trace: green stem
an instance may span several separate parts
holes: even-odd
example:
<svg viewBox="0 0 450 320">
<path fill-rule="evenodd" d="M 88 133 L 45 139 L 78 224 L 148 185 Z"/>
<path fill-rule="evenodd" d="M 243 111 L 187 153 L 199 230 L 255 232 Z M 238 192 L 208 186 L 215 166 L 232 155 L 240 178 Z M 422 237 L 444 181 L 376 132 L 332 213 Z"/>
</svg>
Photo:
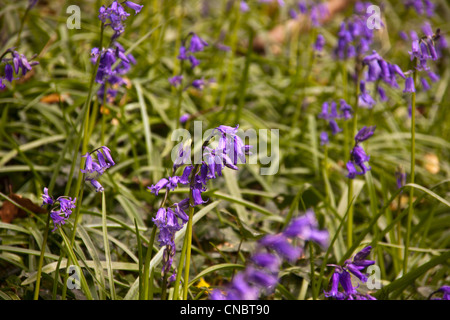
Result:
<svg viewBox="0 0 450 320">
<path fill-rule="evenodd" d="M 19 47 L 20 46 L 20 42 L 21 34 L 22 33 L 25 22 L 26 19 L 30 10 L 30 7 L 28 6 L 22 19 L 21 22 L 20 28 L 18 33 L 17 38 L 15 45 L 15 47 Z"/>
<path fill-rule="evenodd" d="M 191 254 L 192 236 L 193 216 L 194 210 L 192 194 L 192 190 L 191 188 L 190 194 L 190 198 L 191 206 L 189 212 L 189 219 L 187 227 L 187 236 L 186 259 L 183 288 L 183 300 L 187 300 L 188 287 L 189 279 L 189 274 L 190 264 Z"/>
<path fill-rule="evenodd" d="M 249 68 L 251 61 L 252 50 L 253 46 L 254 32 L 252 28 L 249 28 L 248 44 L 247 51 L 245 59 L 245 63 L 238 94 L 239 96 L 238 106 L 237 111 L 235 115 L 235 124 L 239 124 L 241 114 L 245 101 L 247 87 L 248 79 Z"/>
<path fill-rule="evenodd" d="M 410 242 L 411 234 L 411 227 L 412 217 L 414 213 L 413 196 L 414 198 L 414 188 L 410 188 L 409 201 L 409 208 L 407 220 L 407 227 L 406 234 L 404 255 L 403 264 L 403 274 L 407 274 L 408 259 Z M 416 94 L 415 92 L 412 93 L 411 110 L 411 164 L 410 183 L 415 183 L 415 134 Z M 414 84 L 414 88 L 416 88 L 417 78 L 417 71 L 414 67 L 413 78 Z M 414 62 L 414 66 L 418 65 L 417 64 L 416 59 Z"/>
<path fill-rule="evenodd" d="M 227 72 L 226 76 L 225 81 L 222 86 L 222 93 L 220 99 L 219 105 L 224 112 L 226 108 L 226 99 L 232 77 L 234 64 L 233 64 L 235 56 L 238 39 L 238 32 L 240 25 L 240 20 L 241 16 L 240 11 L 239 2 L 235 0 L 234 4 L 235 6 L 234 10 L 235 16 L 234 27 L 233 31 L 231 35 L 231 46 L 230 55 L 227 67 Z M 216 113 L 220 115 L 220 112 Z"/>
<path fill-rule="evenodd" d="M 349 249 L 352 245 L 353 241 L 353 224 L 354 216 L 353 193 L 354 188 L 353 183 L 353 179 L 348 178 L 348 204 L 349 208 L 348 212 L 347 229 L 347 245 Z M 358 99 L 360 92 L 360 80 L 361 74 L 360 61 L 357 57 L 355 69 L 356 73 L 355 96 L 354 111 L 352 125 L 351 137 L 354 137 L 357 131 L 357 123 L 358 103 Z"/>
<path fill-rule="evenodd" d="M 44 232 L 44 236 L 41 248 L 41 252 L 39 260 L 37 274 L 35 290 L 34 295 L 34 300 L 38 300 L 39 296 L 40 283 L 42 271 L 43 261 L 44 261 L 45 249 L 47 242 L 49 229 L 50 221 L 50 212 L 48 212 L 45 230 Z"/>
<path fill-rule="evenodd" d="M 106 263 L 107 261 L 108 274 L 110 290 L 111 299 L 116 301 L 116 294 L 114 285 L 113 270 L 112 271 L 111 257 L 108 237 L 107 230 L 106 204 L 106 199 L 105 192 L 102 192 L 102 222 L 103 236 L 105 253 Z"/>
<path fill-rule="evenodd" d="M 146 258 L 144 266 L 143 279 L 143 297 L 144 301 L 149 299 L 150 289 L 152 286 L 152 284 L 149 285 L 149 279 L 150 267 L 149 269 L 150 262 L 153 256 L 153 246 L 156 234 L 157 229 L 156 226 L 153 226 L 147 251 L 146 256 Z"/>
<path fill-rule="evenodd" d="M 181 278 L 182 271 L 186 253 L 187 241 L 187 237 L 185 237 L 183 243 L 182 249 L 181 251 L 179 264 L 177 270 L 177 274 L 174 286 L 174 291 L 173 300 L 178 300 L 179 292 L 179 286 Z"/>
<path fill-rule="evenodd" d="M 301 116 L 301 110 L 304 100 L 305 100 L 307 83 L 309 82 L 311 73 L 315 58 L 315 51 L 310 49 L 310 56 L 309 54 L 308 64 L 302 87 L 301 95 L 297 102 L 296 109 L 295 109 L 291 125 L 291 129 L 297 128 L 300 116 Z M 308 49 L 312 46 L 317 33 L 317 29 L 313 28 L 310 33 L 308 45 Z M 301 72 L 298 70 L 298 74 Z"/>
</svg>

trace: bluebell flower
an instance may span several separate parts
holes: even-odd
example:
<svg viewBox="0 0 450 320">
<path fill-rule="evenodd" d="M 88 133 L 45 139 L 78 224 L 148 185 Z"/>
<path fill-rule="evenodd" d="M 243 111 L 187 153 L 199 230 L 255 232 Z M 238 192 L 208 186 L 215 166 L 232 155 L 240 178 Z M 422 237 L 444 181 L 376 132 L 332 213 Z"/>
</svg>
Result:
<svg viewBox="0 0 450 320">
<path fill-rule="evenodd" d="M 197 35 L 198 34 L 192 33 L 191 39 L 190 40 L 190 44 L 189 51 L 193 53 L 200 52 L 198 51 L 203 51 L 206 46 L 208 46 L 208 43 Z"/>
<path fill-rule="evenodd" d="M 54 226 L 54 227 L 52 230 L 53 233 L 57 228 L 57 227 L 65 224 L 67 219 L 65 218 L 66 217 L 60 216 L 58 211 L 52 211 L 50 214 L 50 218 L 52 219 Z"/>
<path fill-rule="evenodd" d="M 360 294 L 353 285 L 351 276 L 352 274 L 356 277 L 363 283 L 368 281 L 367 275 L 363 273 L 363 270 L 369 266 L 375 264 L 375 261 L 369 260 L 366 259 L 371 251 L 372 247 L 368 246 L 357 253 L 352 260 L 346 260 L 343 266 L 333 265 L 329 265 L 336 267 L 331 279 L 331 290 L 325 293 L 324 291 L 325 297 L 332 298 L 339 300 L 375 300 L 375 298 L 369 294 Z M 342 292 L 339 291 L 339 283 L 344 291 Z"/>
<path fill-rule="evenodd" d="M 362 80 L 361 79 L 360 86 L 360 92 L 361 92 L 358 98 L 358 106 L 366 108 L 372 108 L 376 103 L 376 102 L 369 93 L 366 89 L 365 84 L 366 83 Z"/>
<path fill-rule="evenodd" d="M 376 127 L 377 126 L 368 126 L 370 127 L 365 126 L 359 130 L 355 136 L 354 141 L 355 139 L 356 144 L 365 141 L 370 138 L 374 134 Z"/>
<path fill-rule="evenodd" d="M 43 204 L 41 205 L 50 205 L 50 206 L 54 204 L 54 201 L 52 197 L 48 195 L 48 188 L 46 187 L 44 187 L 44 194 L 42 194 Z"/>
<path fill-rule="evenodd" d="M 187 50 L 185 46 L 180 46 L 179 53 L 180 54 L 176 57 L 180 60 L 187 60 L 188 58 L 188 54 Z"/>
<path fill-rule="evenodd" d="M 181 84 L 183 79 L 183 75 L 177 75 L 169 78 L 169 82 L 172 86 L 176 87 L 180 85 Z"/>
<path fill-rule="evenodd" d="M 156 184 L 149 187 L 147 188 L 151 190 L 152 194 L 153 193 L 156 195 L 158 195 L 159 191 L 163 188 L 166 187 L 169 182 L 169 180 L 165 178 L 163 178 L 156 183 Z"/>
<path fill-rule="evenodd" d="M 45 187 L 42 196 L 43 201 L 43 205 L 51 205 L 50 213 L 49 213 L 54 225 L 53 232 L 58 228 L 56 227 L 63 225 L 67 221 L 71 214 L 73 209 L 77 206 L 75 205 L 76 201 L 76 198 L 72 199 L 71 197 L 61 196 L 54 200 L 48 193 L 48 188 Z"/>
<path fill-rule="evenodd" d="M 404 91 L 402 92 L 406 93 L 410 93 L 415 92 L 415 90 L 414 81 L 412 77 L 407 77 L 409 78 L 406 78 Z"/>
<path fill-rule="evenodd" d="M 131 1 L 125 1 L 124 4 L 128 7 L 135 11 L 135 14 L 139 13 L 142 10 L 143 6 L 144 5 L 139 5 Z"/>
<path fill-rule="evenodd" d="M 294 246 L 292 240 L 298 238 L 315 242 L 319 241 L 319 244 L 326 244 L 328 240 L 328 232 L 317 229 L 317 223 L 313 211 L 309 210 L 304 216 L 294 219 L 285 230 L 278 234 L 272 235 L 266 235 L 258 240 L 256 252 L 250 257 L 250 261 L 245 270 L 237 274 L 229 285 L 225 290 L 214 289 L 211 293 L 210 299 L 215 300 L 256 300 L 263 293 L 270 294 L 276 286 L 279 280 L 280 267 L 283 261 L 294 262 L 303 254 L 303 248 L 299 246 Z M 326 243 L 322 240 L 327 239 Z"/>
<path fill-rule="evenodd" d="M 329 139 L 328 134 L 326 131 L 322 131 L 320 134 L 320 145 L 327 145 L 329 143 Z"/>
<path fill-rule="evenodd" d="M 315 217 L 314 211 L 310 209 L 306 211 L 304 215 L 293 220 L 283 232 L 285 236 L 292 238 L 299 238 L 306 241 L 312 241 L 316 243 L 325 248 L 328 246 L 329 234 L 327 230 L 318 230 L 318 223 Z"/>
<path fill-rule="evenodd" d="M 329 121 L 329 125 L 333 135 L 335 135 L 340 132 L 342 132 L 342 129 L 340 128 L 335 120 L 336 119 L 330 119 Z"/>
<path fill-rule="evenodd" d="M 97 192 L 103 192 L 104 189 L 98 180 L 103 173 L 110 167 L 116 165 L 111 155 L 111 152 L 109 148 L 105 146 L 101 146 L 103 147 L 98 148 L 91 152 L 87 152 L 84 156 L 81 156 L 86 158 L 84 169 L 80 169 L 81 172 L 85 174 L 84 179 L 90 182 Z M 93 158 L 93 154 L 97 156 L 97 160 Z"/>
<path fill-rule="evenodd" d="M 403 168 L 402 167 L 398 167 L 395 173 L 397 188 L 399 189 L 403 187 L 406 183 L 406 174 Z"/>
<path fill-rule="evenodd" d="M 197 79 L 192 82 L 192 86 L 197 89 L 202 90 L 204 87 L 205 82 L 204 79 Z"/>
<path fill-rule="evenodd" d="M 315 42 L 313 46 L 313 49 L 317 52 L 321 52 L 323 49 L 325 45 L 325 40 L 322 34 L 318 34 L 318 35 Z"/>
<path fill-rule="evenodd" d="M 365 126 L 360 130 L 358 132 L 355 136 L 355 144 L 351 152 L 351 156 L 349 161 L 347 162 L 346 167 L 348 172 L 347 177 L 353 179 L 358 175 L 364 175 L 367 171 L 372 170 L 370 166 L 366 165 L 370 158 L 370 156 L 366 154 L 363 148 L 359 144 L 364 141 L 370 138 L 374 133 L 376 126 L 372 126 L 368 127 Z M 360 167 L 358 168 L 362 171 L 358 171 L 356 167 Z"/>
<path fill-rule="evenodd" d="M 342 117 L 346 120 L 348 120 L 352 118 L 353 109 L 352 108 L 344 99 L 340 99 L 340 111 L 342 115 Z"/>
</svg>

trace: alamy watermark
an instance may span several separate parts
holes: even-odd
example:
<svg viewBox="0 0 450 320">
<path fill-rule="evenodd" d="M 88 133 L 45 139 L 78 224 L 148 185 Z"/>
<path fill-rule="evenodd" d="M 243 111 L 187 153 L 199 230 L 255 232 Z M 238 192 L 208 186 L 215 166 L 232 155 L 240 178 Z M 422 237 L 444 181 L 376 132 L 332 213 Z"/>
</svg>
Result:
<svg viewBox="0 0 450 320">
<path fill-rule="evenodd" d="M 369 290 L 380 289 L 381 289 L 381 284 L 380 280 L 381 276 L 381 272 L 379 267 L 375 265 L 370 265 L 366 270 L 369 275 L 367 279 L 366 285 Z"/>
<path fill-rule="evenodd" d="M 69 276 L 67 279 L 66 286 L 67 284 L 67 288 L 72 290 L 75 289 L 79 290 L 81 288 L 80 283 L 80 276 L 79 276 L 81 272 L 80 267 L 74 265 L 70 265 L 67 270 L 67 272 Z"/>
<path fill-rule="evenodd" d="M 66 25 L 68 29 L 81 29 L 81 11 L 79 6 L 75 5 L 71 5 L 67 7 L 66 12 L 67 14 L 71 14 L 66 21 Z"/>
<path fill-rule="evenodd" d="M 371 5 L 367 7 L 366 12 L 369 16 L 370 15 L 367 19 L 366 24 L 367 28 L 371 30 L 376 29 L 378 30 L 381 29 L 381 11 L 379 6 L 373 5 Z"/>
</svg>

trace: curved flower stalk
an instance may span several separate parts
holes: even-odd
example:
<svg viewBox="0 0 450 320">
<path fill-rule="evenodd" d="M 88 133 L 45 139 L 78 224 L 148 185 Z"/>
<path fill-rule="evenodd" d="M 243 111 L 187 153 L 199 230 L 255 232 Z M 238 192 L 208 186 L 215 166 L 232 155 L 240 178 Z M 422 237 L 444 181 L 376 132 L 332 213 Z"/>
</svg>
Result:
<svg viewBox="0 0 450 320">
<path fill-rule="evenodd" d="M 130 54 L 125 55 L 125 49 L 116 41 L 125 30 L 124 22 L 130 15 L 125 9 L 125 7 L 132 9 L 136 14 L 140 12 L 143 6 L 130 1 L 125 1 L 121 3 L 114 1 L 109 7 L 102 6 L 99 10 L 99 20 L 103 22 L 104 27 L 109 27 L 115 31 L 111 39 L 111 44 L 109 48 L 93 48 L 91 51 L 91 62 L 94 64 L 100 59 L 95 81 L 102 84 L 97 94 L 100 100 L 105 100 L 111 103 L 116 97 L 118 92 L 118 88 L 124 85 L 128 86 L 128 80 L 124 76 L 131 68 L 131 64 L 136 64 L 135 58 Z"/>
<path fill-rule="evenodd" d="M 116 165 L 111 155 L 111 152 L 109 148 L 105 146 L 100 147 L 91 152 L 88 152 L 82 156 L 86 158 L 85 164 L 85 168 L 79 170 L 85 174 L 85 181 L 89 181 L 94 188 L 95 188 L 96 192 L 103 192 L 104 190 L 103 186 L 97 181 L 103 173 L 110 167 Z M 91 155 L 96 155 L 96 159 Z"/>
<path fill-rule="evenodd" d="M 437 290 L 430 295 L 429 299 L 434 300 L 450 300 L 450 286 L 446 285 L 445 285 L 443 286 L 442 286 Z M 442 293 L 442 297 L 431 297 L 434 295 L 438 293 Z"/>
<path fill-rule="evenodd" d="M 400 88 L 396 79 L 399 76 L 407 81 L 407 79 L 404 73 L 398 65 L 389 63 L 382 58 L 374 49 L 372 53 L 364 57 L 362 61 L 363 65 L 368 67 L 365 79 L 360 82 L 360 86 L 361 92 L 358 99 L 358 105 L 367 108 L 372 108 L 376 103 L 365 87 L 366 82 L 371 82 L 376 84 L 376 91 L 379 95 L 379 99 L 384 102 L 388 100 L 385 90 L 381 85 L 382 82 L 392 88 Z"/>
<path fill-rule="evenodd" d="M 67 221 L 71 214 L 73 209 L 77 206 L 75 204 L 76 202 L 76 198 L 72 199 L 71 197 L 63 196 L 58 197 L 55 201 L 52 196 L 48 195 L 48 188 L 45 187 L 43 190 L 44 192 L 42 195 L 43 202 L 42 206 L 49 205 L 51 208 L 49 213 L 54 225 L 53 233 L 57 228 L 57 227 L 63 225 Z"/>
<path fill-rule="evenodd" d="M 366 274 L 362 271 L 369 266 L 375 264 L 375 261 L 369 260 L 366 259 L 371 251 L 372 247 L 368 246 L 357 253 L 352 260 L 346 260 L 343 266 L 335 265 L 328 265 L 336 267 L 331 279 L 331 287 L 330 291 L 324 293 L 326 298 L 333 298 L 339 300 L 376 300 L 374 297 L 368 294 L 362 294 L 355 290 L 359 287 L 354 287 L 352 281 L 352 275 L 359 279 L 362 283 L 366 283 L 368 279 Z M 344 291 L 339 291 L 339 284 L 343 290 Z"/>
<path fill-rule="evenodd" d="M 175 233 L 181 229 L 185 224 L 189 222 L 189 216 L 186 212 L 189 208 L 190 214 L 194 207 L 208 202 L 208 199 L 203 199 L 202 195 L 207 189 L 206 187 L 209 180 L 213 180 L 222 175 L 222 170 L 226 167 L 230 168 L 234 170 L 238 170 L 237 164 L 246 162 L 245 156 L 250 154 L 251 145 L 244 145 L 242 140 L 237 134 L 238 126 L 234 127 L 225 126 L 221 125 L 213 130 L 210 137 L 205 141 L 202 147 L 202 162 L 194 165 L 186 163 L 191 163 L 189 147 L 180 150 L 178 159 L 174 163 L 172 176 L 166 177 L 147 188 L 157 196 L 162 189 L 166 189 L 165 199 L 153 220 L 159 231 L 158 241 L 161 247 L 165 247 L 163 263 L 163 273 L 167 274 L 172 264 L 175 253 L 175 246 L 174 239 Z M 176 189 L 179 184 L 185 185 L 189 185 L 190 191 L 189 197 L 185 198 L 177 203 L 167 206 L 165 204 L 168 192 Z M 212 137 L 218 137 L 217 147 L 213 149 L 210 144 Z M 185 165 L 181 175 L 175 175 L 176 170 Z M 176 275 L 175 272 L 168 280 L 174 280 Z"/>
<path fill-rule="evenodd" d="M 274 235 L 267 235 L 258 241 L 256 252 L 252 256 L 249 264 L 244 271 L 237 274 L 227 288 L 223 290 L 216 289 L 211 292 L 210 298 L 213 300 L 257 300 L 261 294 L 267 295 L 273 292 L 279 280 L 279 276 L 280 268 L 283 262 L 295 263 L 298 259 L 304 255 L 304 247 L 300 245 L 294 245 L 296 239 L 302 239 L 304 244 L 307 241 L 312 241 L 324 248 L 328 247 L 329 235 L 327 230 L 318 230 L 318 223 L 315 217 L 313 210 L 308 210 L 304 215 L 293 220 L 282 233 Z"/>
<path fill-rule="evenodd" d="M 20 79 L 20 72 L 21 76 L 25 76 L 29 72 L 32 70 L 32 66 L 38 65 L 40 63 L 36 61 L 29 61 L 24 54 L 21 54 L 15 50 L 15 48 L 8 48 L 3 54 L 0 58 L 0 64 L 5 64 L 4 69 L 4 75 L 0 77 L 0 90 L 7 88 L 4 81 L 13 82 L 11 81 Z M 11 54 L 11 58 L 4 58 L 7 54 Z M 35 55 L 29 60 L 34 59 Z"/>
</svg>

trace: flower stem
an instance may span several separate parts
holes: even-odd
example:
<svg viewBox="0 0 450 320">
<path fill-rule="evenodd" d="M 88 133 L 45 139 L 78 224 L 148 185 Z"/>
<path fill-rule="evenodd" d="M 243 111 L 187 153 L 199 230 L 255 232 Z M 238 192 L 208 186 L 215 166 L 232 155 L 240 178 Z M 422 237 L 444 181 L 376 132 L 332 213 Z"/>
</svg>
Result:
<svg viewBox="0 0 450 320">
<path fill-rule="evenodd" d="M 410 182 L 413 184 L 415 181 L 415 125 L 416 103 L 416 93 L 412 91 L 411 110 L 411 163 Z M 403 264 L 403 275 L 407 274 L 408 258 L 410 241 L 411 233 L 411 227 L 412 217 L 414 213 L 413 201 L 414 193 L 414 188 L 410 188 L 409 201 L 409 208 L 407 222 L 407 227 L 406 234 L 404 255 Z M 418 70 L 414 69 L 413 74 L 414 88 L 416 87 L 417 79 L 417 71 Z M 415 61 L 414 66 L 418 63 Z"/>
<path fill-rule="evenodd" d="M 106 208 L 106 199 L 105 192 L 102 192 L 102 223 L 103 235 L 105 255 L 108 270 L 108 274 L 110 290 L 111 300 L 116 300 L 116 294 L 114 284 L 113 271 L 112 267 L 110 251 L 109 242 L 107 231 L 107 227 Z"/>
<path fill-rule="evenodd" d="M 348 181 L 348 203 L 349 209 L 348 207 L 347 230 L 347 247 L 351 248 L 353 241 L 353 218 L 354 214 L 353 195 L 354 192 L 353 179 L 349 178 Z M 355 87 L 355 102 L 354 104 L 355 108 L 353 116 L 352 126 L 351 137 L 354 137 L 357 131 L 357 122 L 358 104 L 358 100 L 360 92 L 360 83 L 359 85 L 361 75 L 360 60 L 359 58 L 356 58 L 355 69 L 356 76 Z"/>
<path fill-rule="evenodd" d="M 189 218 L 187 226 L 187 231 L 186 238 L 187 236 L 186 249 L 186 258 L 184 278 L 183 289 L 183 299 L 187 301 L 187 295 L 189 278 L 190 260 L 191 256 L 192 234 L 193 223 L 194 205 L 195 207 L 193 196 L 193 186 L 195 179 L 196 172 L 197 172 L 200 165 L 196 164 L 192 172 L 190 182 L 190 187 L 189 200 L 190 204 L 189 213 Z M 202 145 L 204 146 L 207 142 Z M 203 146 L 202 149 L 203 151 Z"/>
<path fill-rule="evenodd" d="M 48 212 L 45 230 L 44 232 L 44 236 L 41 248 L 41 251 L 38 266 L 37 273 L 35 290 L 34 295 L 34 300 L 38 300 L 39 296 L 40 283 L 42 271 L 43 261 L 44 259 L 45 249 L 47 242 L 49 229 L 50 221 L 50 212 Z"/>
</svg>

